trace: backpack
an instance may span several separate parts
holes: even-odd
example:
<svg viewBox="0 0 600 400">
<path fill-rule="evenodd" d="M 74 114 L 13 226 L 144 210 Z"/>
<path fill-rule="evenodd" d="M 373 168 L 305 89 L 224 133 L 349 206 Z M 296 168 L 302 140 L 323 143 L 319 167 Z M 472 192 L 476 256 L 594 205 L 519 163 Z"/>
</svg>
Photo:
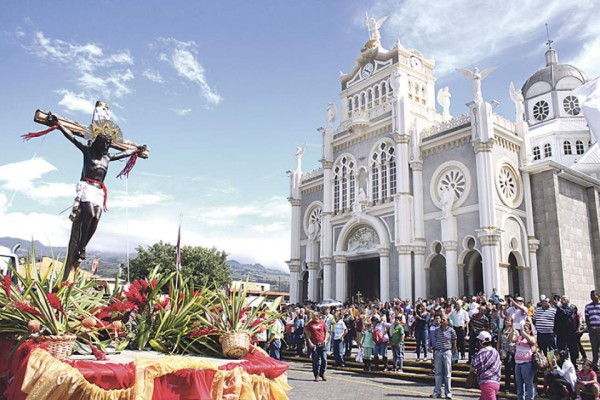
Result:
<svg viewBox="0 0 600 400">
<path fill-rule="evenodd" d="M 372 334 L 374 343 L 378 344 L 383 343 L 384 335 L 379 329 L 373 329 Z"/>
</svg>

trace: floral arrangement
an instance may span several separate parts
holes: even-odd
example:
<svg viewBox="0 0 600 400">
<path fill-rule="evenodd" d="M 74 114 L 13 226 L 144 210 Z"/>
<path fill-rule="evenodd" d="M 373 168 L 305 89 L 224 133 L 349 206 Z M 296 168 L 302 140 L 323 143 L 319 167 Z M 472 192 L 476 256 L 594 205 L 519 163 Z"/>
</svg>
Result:
<svg viewBox="0 0 600 400">
<path fill-rule="evenodd" d="M 151 349 L 165 353 L 207 355 L 216 355 L 222 352 L 221 336 L 233 332 L 243 332 L 251 338 L 256 334 L 265 330 L 281 316 L 277 311 L 281 298 L 266 306 L 264 298 L 252 308 L 246 290 L 233 289 L 230 294 L 214 288 L 195 289 L 190 281 L 185 279 L 175 280 L 175 272 L 160 275 L 157 267 L 147 279 L 139 279 L 124 287 L 117 285 L 109 299 L 104 298 L 105 292 L 96 288 L 96 283 L 79 276 L 72 282 L 61 282 L 56 280 L 49 269 L 45 276 L 40 276 L 30 262 L 26 267 L 24 276 L 14 270 L 12 275 L 2 276 L 0 292 L 0 339 L 10 339 L 18 341 L 15 348 L 28 339 L 73 335 L 77 338 L 76 351 L 85 354 L 91 353 L 103 360 L 107 351 L 119 351 L 126 348 L 137 350 Z"/>
<path fill-rule="evenodd" d="M 81 344 L 87 347 L 83 351 L 92 352 L 98 358 L 104 358 L 103 350 L 104 346 L 98 336 L 100 330 L 112 329 L 113 325 L 98 327 L 96 319 L 91 312 L 96 307 L 102 303 L 102 297 L 103 293 L 97 290 L 95 282 L 87 280 L 80 276 L 73 282 L 58 282 L 51 274 L 53 268 L 49 269 L 45 276 L 39 276 L 31 261 L 25 266 L 25 274 L 21 275 L 16 270 L 12 270 L 12 275 L 6 275 L 2 277 L 0 295 L 0 339 L 8 339 L 17 340 L 17 346 L 26 340 L 34 338 L 38 339 L 51 336 L 74 335 Z M 57 276 L 62 276 L 61 270 Z"/>
<path fill-rule="evenodd" d="M 252 307 L 249 306 L 250 300 L 247 295 L 247 284 L 244 289 L 233 287 L 229 295 L 224 292 L 215 292 L 213 301 L 204 303 L 204 313 L 200 317 L 200 321 L 203 326 L 211 327 L 216 332 L 222 333 L 238 331 L 246 332 L 251 338 L 257 333 L 262 332 L 274 323 L 281 315 L 277 310 L 283 298 L 279 297 L 267 306 L 265 297 Z"/>
</svg>

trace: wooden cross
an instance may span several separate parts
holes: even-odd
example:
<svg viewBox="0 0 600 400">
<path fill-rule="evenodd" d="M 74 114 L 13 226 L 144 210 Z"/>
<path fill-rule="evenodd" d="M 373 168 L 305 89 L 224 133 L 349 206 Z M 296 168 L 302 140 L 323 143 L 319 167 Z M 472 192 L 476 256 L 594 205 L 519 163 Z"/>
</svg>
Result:
<svg viewBox="0 0 600 400">
<path fill-rule="evenodd" d="M 70 130 L 75 135 L 82 138 L 85 138 L 87 127 L 79 123 L 55 114 L 54 115 L 60 123 Z M 48 126 L 53 126 L 55 123 L 48 120 L 49 112 L 39 109 L 35 111 L 34 122 Z M 137 147 L 137 143 L 129 142 L 127 143 L 112 141 L 111 148 L 121 151 L 129 150 L 133 147 Z M 139 153 L 139 157 L 146 159 L 149 155 L 149 151 L 147 149 Z"/>
</svg>

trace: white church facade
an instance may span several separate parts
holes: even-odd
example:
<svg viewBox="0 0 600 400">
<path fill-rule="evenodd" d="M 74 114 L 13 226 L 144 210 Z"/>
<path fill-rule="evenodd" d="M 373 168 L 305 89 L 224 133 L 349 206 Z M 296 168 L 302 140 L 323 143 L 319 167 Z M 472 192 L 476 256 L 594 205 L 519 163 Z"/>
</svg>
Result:
<svg viewBox="0 0 600 400">
<path fill-rule="evenodd" d="M 546 51 L 546 66 L 533 74 L 517 92 L 511 85 L 511 95 L 517 111 L 513 122 L 494 113 L 492 105 L 484 100 L 480 83 L 492 70 L 461 71 L 473 81 L 473 99 L 458 118 L 450 116 L 450 94 L 447 88 L 435 92 L 434 62 L 398 43 L 391 49 L 382 48 L 376 26 L 350 73 L 341 76 L 340 110 L 330 104 L 327 111 L 327 126 L 321 130 L 323 143 L 320 169 L 303 173 L 301 163 L 304 148 L 297 148 L 295 169 L 292 174 L 289 199 L 292 209 L 290 271 L 290 301 L 371 298 L 387 301 L 396 298 L 408 299 L 459 296 L 483 292 L 489 295 L 495 287 L 500 294 L 517 294 L 538 300 L 540 294 L 567 293 L 579 306 L 587 302 L 589 291 L 600 282 L 600 183 L 597 179 L 599 156 L 573 90 L 585 83 L 586 77 L 575 67 L 559 63 L 555 49 Z M 436 111 L 436 98 L 443 112 Z"/>
</svg>

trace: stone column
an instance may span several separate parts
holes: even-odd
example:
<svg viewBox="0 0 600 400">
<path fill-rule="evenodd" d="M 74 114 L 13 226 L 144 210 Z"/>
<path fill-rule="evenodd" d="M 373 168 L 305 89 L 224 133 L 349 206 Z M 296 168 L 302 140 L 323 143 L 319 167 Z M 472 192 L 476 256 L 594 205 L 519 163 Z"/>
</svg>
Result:
<svg viewBox="0 0 600 400">
<path fill-rule="evenodd" d="M 347 263 L 345 255 L 335 255 L 336 267 L 336 280 L 335 299 L 344 302 L 348 299 L 347 287 Z"/>
<path fill-rule="evenodd" d="M 540 294 L 538 274 L 537 255 L 537 251 L 540 245 L 540 241 L 532 237 L 528 238 L 528 246 L 530 262 L 530 274 L 531 280 L 532 298 L 536 300 L 540 298 Z"/>
<path fill-rule="evenodd" d="M 416 161 L 412 161 L 410 164 L 412 172 L 413 192 L 414 224 L 414 292 L 415 298 L 421 297 L 426 299 L 426 281 L 424 268 L 426 243 L 424 236 L 424 223 L 423 200 L 423 162 L 419 159 Z M 413 142 L 413 159 L 417 158 L 419 151 L 419 146 Z M 413 141 L 418 141 L 418 136 L 415 132 L 413 135 Z"/>
<path fill-rule="evenodd" d="M 332 257 L 322 257 L 321 261 L 323 265 L 323 299 L 334 299 L 332 288 Z"/>
<path fill-rule="evenodd" d="M 385 248 L 379 249 L 380 263 L 380 302 L 386 302 L 390 300 L 389 285 L 389 249 Z"/>
<path fill-rule="evenodd" d="M 495 228 L 479 229 L 478 232 L 478 237 L 482 247 L 482 262 L 483 270 L 484 292 L 488 295 L 492 293 L 493 288 L 499 288 L 499 278 L 498 280 L 500 261 L 499 253 L 500 237 L 501 231 Z"/>
<path fill-rule="evenodd" d="M 403 246 L 401 245 L 396 247 L 398 253 L 399 277 L 399 297 L 402 299 L 411 299 L 411 301 L 413 297 L 412 288 L 412 271 L 411 254 L 412 250 L 411 246 Z"/>
<path fill-rule="evenodd" d="M 289 265 L 298 265 L 298 274 L 300 271 L 300 267 L 301 263 L 300 258 L 300 240 L 301 218 L 301 200 L 298 198 L 289 197 L 288 200 L 292 206 L 291 227 L 291 246 L 290 250 L 291 256 L 288 262 Z M 292 298 L 292 282 L 290 282 L 290 302 L 299 302 L 303 299 L 299 299 L 300 290 L 296 291 L 295 295 L 296 297 Z"/>
<path fill-rule="evenodd" d="M 457 254 L 457 242 L 450 240 L 448 241 L 444 241 L 443 243 L 446 259 L 446 268 L 447 290 L 447 297 L 459 297 L 458 282 L 458 277 Z"/>
<path fill-rule="evenodd" d="M 424 241 L 421 245 L 414 246 L 414 295 L 415 299 L 420 297 L 424 299 L 427 297 L 427 291 L 426 287 L 427 281 L 427 276 L 425 268 L 425 253 L 426 247 Z"/>
<path fill-rule="evenodd" d="M 318 301 L 317 296 L 317 286 L 316 288 L 317 283 L 318 263 L 316 262 L 308 262 L 307 267 L 309 276 L 308 279 L 308 299 L 312 301 Z"/>
<path fill-rule="evenodd" d="M 446 263 L 447 289 L 447 296 L 459 296 L 458 278 L 457 255 L 457 220 L 455 216 L 451 215 L 446 215 L 441 218 L 441 237 L 444 248 Z"/>
<path fill-rule="evenodd" d="M 499 239 L 497 225 L 495 187 L 495 180 L 492 153 L 495 142 L 493 130 L 491 105 L 483 102 L 470 102 L 472 129 L 472 141 L 476 157 L 477 179 L 478 196 L 480 227 L 478 234 L 481 240 L 482 248 L 482 265 L 484 280 L 484 293 L 491 294 L 493 288 L 499 288 Z"/>
<path fill-rule="evenodd" d="M 300 302 L 299 296 L 300 290 L 300 274 L 301 264 L 299 260 L 291 260 L 287 261 L 290 271 L 290 303 L 294 304 Z"/>
</svg>

